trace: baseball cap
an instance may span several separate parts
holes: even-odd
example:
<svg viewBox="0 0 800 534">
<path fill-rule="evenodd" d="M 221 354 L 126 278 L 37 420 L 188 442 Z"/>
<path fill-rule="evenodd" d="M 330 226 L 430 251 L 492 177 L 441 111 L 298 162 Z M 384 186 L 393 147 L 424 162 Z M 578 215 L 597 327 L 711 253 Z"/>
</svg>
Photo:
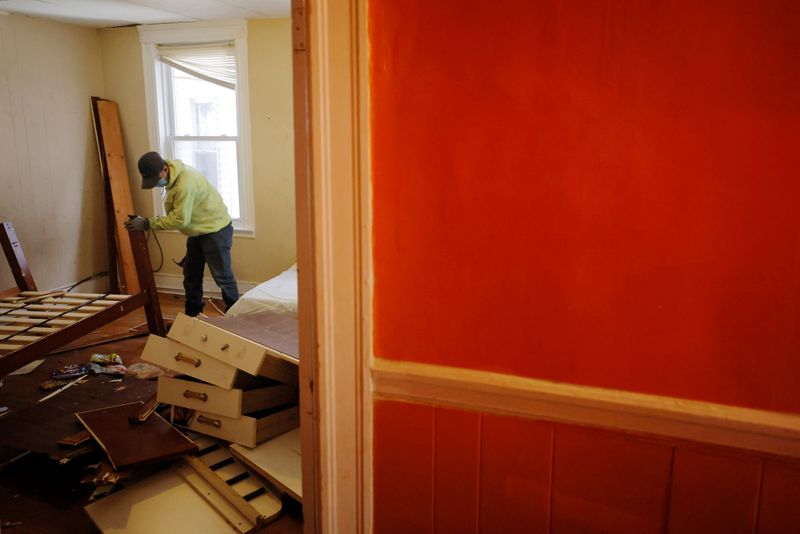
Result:
<svg viewBox="0 0 800 534">
<path fill-rule="evenodd" d="M 166 162 L 157 152 L 149 152 L 140 157 L 138 164 L 138 169 L 142 177 L 142 189 L 150 189 L 155 186 L 159 179 L 159 175 Z"/>
</svg>

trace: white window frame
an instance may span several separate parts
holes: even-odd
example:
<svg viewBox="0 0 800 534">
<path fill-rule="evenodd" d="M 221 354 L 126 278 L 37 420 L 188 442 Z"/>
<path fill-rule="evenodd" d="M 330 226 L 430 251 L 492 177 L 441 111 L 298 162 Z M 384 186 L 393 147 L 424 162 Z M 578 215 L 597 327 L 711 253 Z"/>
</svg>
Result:
<svg viewBox="0 0 800 534">
<path fill-rule="evenodd" d="M 237 72 L 236 87 L 238 138 L 237 158 L 238 162 L 240 218 L 234 221 L 234 230 L 236 234 L 254 235 L 255 225 L 255 213 L 253 201 L 253 192 L 247 57 L 247 22 L 243 19 L 163 24 L 138 26 L 142 51 L 148 126 L 149 145 L 160 153 L 164 151 L 167 128 L 165 120 L 171 111 L 165 107 L 164 85 L 161 81 L 163 65 L 158 58 L 157 44 L 195 44 L 224 41 L 234 41 Z M 164 213 L 160 192 L 154 188 L 152 195 L 155 213 Z"/>
</svg>

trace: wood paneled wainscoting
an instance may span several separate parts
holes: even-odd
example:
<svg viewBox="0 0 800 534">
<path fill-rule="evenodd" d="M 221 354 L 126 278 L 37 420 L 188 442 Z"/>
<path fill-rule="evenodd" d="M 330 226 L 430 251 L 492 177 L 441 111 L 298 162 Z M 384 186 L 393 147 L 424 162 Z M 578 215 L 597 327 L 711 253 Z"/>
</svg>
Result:
<svg viewBox="0 0 800 534">
<path fill-rule="evenodd" d="M 548 382 L 468 370 L 376 360 L 373 367 L 374 403 L 373 479 L 374 483 L 374 531 L 379 534 L 397 532 L 758 532 L 800 532 L 800 417 L 720 405 Z"/>
</svg>

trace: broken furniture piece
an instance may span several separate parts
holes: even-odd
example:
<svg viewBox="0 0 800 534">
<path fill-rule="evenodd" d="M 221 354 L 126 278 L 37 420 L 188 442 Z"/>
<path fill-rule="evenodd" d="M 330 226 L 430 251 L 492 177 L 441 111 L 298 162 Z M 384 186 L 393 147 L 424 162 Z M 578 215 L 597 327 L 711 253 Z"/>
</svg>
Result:
<svg viewBox="0 0 800 534">
<path fill-rule="evenodd" d="M 38 291 L 11 222 L 4 221 L 0 223 L 0 242 L 18 287 L 0 291 L 0 378 L 5 375 L 98 328 L 144 306 L 149 332 L 163 336 L 165 332 L 144 232 L 133 231 L 129 232 L 138 274 L 141 291 L 131 295 L 73 293 L 59 291 Z"/>
<path fill-rule="evenodd" d="M 297 346 L 297 319 L 265 311 L 257 315 L 219 318 L 213 320 L 193 318 L 179 313 L 165 339 L 151 335 L 142 354 L 142 359 L 185 375 L 177 378 L 159 377 L 157 401 L 173 405 L 172 423 L 193 431 L 250 447 L 299 426 Z"/>
<path fill-rule="evenodd" d="M 207 532 L 225 532 L 245 534 L 260 528 L 280 515 L 282 508 L 281 500 L 252 470 L 232 456 L 225 446 L 209 438 L 198 437 L 195 441 L 199 448 L 196 456 L 189 456 L 166 470 L 136 483 L 116 493 L 88 505 L 85 509 L 99 529 L 105 533 L 124 532 L 128 534 L 159 532 L 186 533 Z"/>
<path fill-rule="evenodd" d="M 302 504 L 301 436 L 299 427 L 262 443 L 254 448 L 250 448 L 237 444 L 230 445 L 229 449 L 233 455 L 251 468 L 281 491 L 286 493 Z"/>
<path fill-rule="evenodd" d="M 106 454 L 114 469 L 118 471 L 154 462 L 173 460 L 196 450 L 197 446 L 156 413 L 152 413 L 147 419 L 141 422 L 133 423 L 128 419 L 144 405 L 140 402 L 136 402 L 88 411 L 76 413 L 76 417 Z"/>
</svg>

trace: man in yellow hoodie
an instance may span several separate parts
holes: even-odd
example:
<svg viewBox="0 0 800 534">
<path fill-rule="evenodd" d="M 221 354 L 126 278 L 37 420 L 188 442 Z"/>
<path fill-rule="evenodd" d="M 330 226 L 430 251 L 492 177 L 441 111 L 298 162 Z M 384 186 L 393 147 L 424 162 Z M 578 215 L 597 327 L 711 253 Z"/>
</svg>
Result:
<svg viewBox="0 0 800 534">
<path fill-rule="evenodd" d="M 177 230 L 187 236 L 186 253 L 183 263 L 185 298 L 185 313 L 191 317 L 203 311 L 203 280 L 204 268 L 207 263 L 216 283 L 220 287 L 226 310 L 239 299 L 238 287 L 231 267 L 231 251 L 233 231 L 231 218 L 221 196 L 200 171 L 177 160 L 165 160 L 156 152 L 148 152 L 139 159 L 138 168 L 142 178 L 142 188 L 164 187 L 166 191 L 164 206 L 166 215 L 147 218 L 136 216 L 125 223 L 126 228 L 140 230 Z"/>
</svg>

